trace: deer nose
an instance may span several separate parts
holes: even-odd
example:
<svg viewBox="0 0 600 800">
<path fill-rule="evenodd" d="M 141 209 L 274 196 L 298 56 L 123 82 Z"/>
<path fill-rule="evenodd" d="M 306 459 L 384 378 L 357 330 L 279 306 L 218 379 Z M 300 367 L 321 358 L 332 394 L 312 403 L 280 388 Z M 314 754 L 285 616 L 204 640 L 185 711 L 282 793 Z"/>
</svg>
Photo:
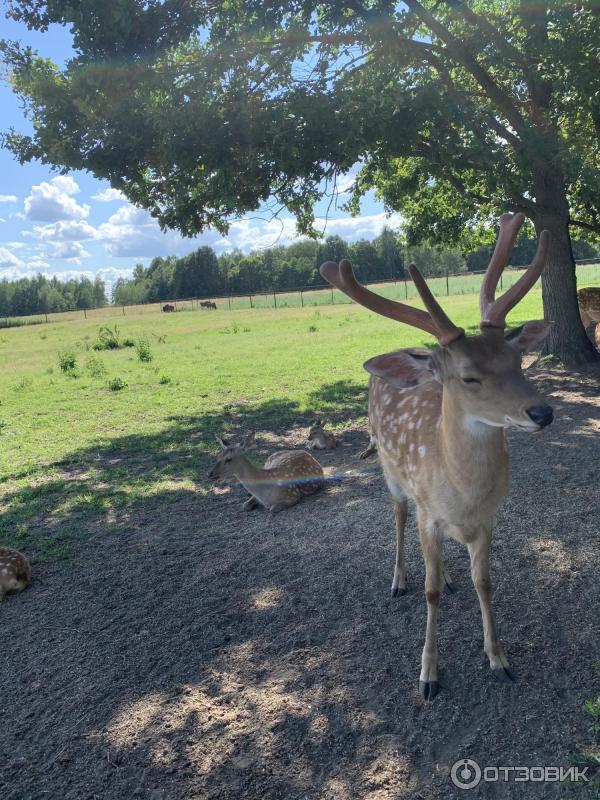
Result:
<svg viewBox="0 0 600 800">
<path fill-rule="evenodd" d="M 553 408 L 547 405 L 543 405 L 541 406 L 534 406 L 526 410 L 526 412 L 533 422 L 543 428 L 553 422 Z"/>
</svg>

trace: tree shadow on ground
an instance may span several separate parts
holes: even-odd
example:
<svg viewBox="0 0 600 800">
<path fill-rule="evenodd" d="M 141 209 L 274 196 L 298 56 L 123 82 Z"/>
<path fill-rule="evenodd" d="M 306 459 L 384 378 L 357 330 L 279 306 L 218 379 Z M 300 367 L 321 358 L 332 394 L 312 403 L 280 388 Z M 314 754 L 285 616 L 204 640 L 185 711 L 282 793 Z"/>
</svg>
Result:
<svg viewBox="0 0 600 800">
<path fill-rule="evenodd" d="M 261 463 L 273 449 L 275 440 L 296 433 L 293 446 L 306 445 L 299 431 L 311 424 L 316 414 L 325 415 L 331 424 L 344 423 L 366 414 L 367 388 L 346 380 L 320 386 L 309 395 L 311 411 L 301 410 L 296 401 L 277 399 L 256 403 L 232 403 L 203 414 L 165 417 L 165 427 L 155 433 L 115 437 L 107 446 L 91 446 L 75 450 L 59 462 L 8 477 L 13 486 L 2 494 L 3 509 L 0 515 L 0 544 L 28 549 L 34 559 L 48 556 L 55 558 L 68 553 L 69 538 L 80 540 L 88 528 L 94 533 L 101 525 L 114 532 L 127 524 L 131 506 L 141 497 L 148 499 L 165 484 L 170 488 L 166 494 L 176 504 L 178 490 L 190 491 L 198 483 L 206 493 L 206 473 L 217 449 L 215 434 L 237 439 L 250 431 L 264 432 L 267 437 L 258 436 L 258 446 L 252 457 Z"/>
<path fill-rule="evenodd" d="M 7 754 L 0 777 L 0 796 L 15 800 L 48 796 L 76 800 L 82 797 L 214 800 L 296 798 L 444 798 L 456 796 L 448 775 L 454 760 L 469 757 L 483 764 L 571 764 L 590 733 L 582 703 L 594 694 L 598 592 L 593 551 L 599 481 L 581 483 L 581 464 L 592 463 L 597 444 L 587 421 L 598 419 L 598 407 L 560 399 L 556 430 L 544 437 L 513 436 L 513 490 L 499 516 L 494 549 L 495 605 L 504 642 L 520 682 L 510 687 L 495 684 L 483 662 L 478 601 L 471 587 L 464 549 L 448 547 L 447 560 L 459 591 L 444 597 L 440 614 L 440 651 L 445 689 L 432 705 L 418 696 L 417 680 L 425 617 L 422 564 L 412 518 L 407 535 L 408 595 L 393 601 L 388 595 L 393 557 L 392 515 L 387 491 L 378 473 L 355 474 L 279 516 L 240 512 L 241 491 L 217 488 L 204 480 L 214 429 L 242 434 L 250 427 L 273 430 L 271 412 L 294 415 L 286 405 L 263 404 L 226 421 L 222 413 L 173 419 L 159 434 L 120 438 L 104 450 L 91 448 L 74 453 L 48 495 L 13 493 L 15 506 L 46 502 L 37 525 L 50 536 L 86 524 L 92 541 L 74 551 L 69 571 L 56 564 L 40 564 L 31 589 L 0 606 L 6 649 L 0 662 L 3 695 L 0 752 Z M 335 457 L 352 460 L 363 442 L 353 441 Z M 74 485 L 77 502 L 69 505 L 59 481 Z M 523 797 L 520 785 L 503 786 L 505 798 Z M 556 488 L 567 478 L 570 493 L 569 509 Z M 543 797 L 557 796 L 565 787 L 545 784 Z"/>
</svg>

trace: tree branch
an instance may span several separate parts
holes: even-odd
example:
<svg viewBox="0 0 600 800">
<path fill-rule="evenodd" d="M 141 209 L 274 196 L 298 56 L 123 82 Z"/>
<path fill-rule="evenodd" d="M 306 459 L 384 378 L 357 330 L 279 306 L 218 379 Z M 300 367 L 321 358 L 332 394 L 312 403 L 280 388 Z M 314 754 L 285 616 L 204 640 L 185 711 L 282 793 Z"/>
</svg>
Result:
<svg viewBox="0 0 600 800">
<path fill-rule="evenodd" d="M 525 132 L 527 128 L 526 123 L 512 99 L 493 79 L 489 74 L 478 62 L 470 49 L 464 41 L 460 41 L 416 0 L 404 0 L 409 8 L 415 12 L 430 29 L 436 35 L 445 43 L 448 51 L 458 63 L 462 64 L 473 76 L 486 93 L 488 97 L 504 115 L 514 129 L 519 132 Z"/>
</svg>

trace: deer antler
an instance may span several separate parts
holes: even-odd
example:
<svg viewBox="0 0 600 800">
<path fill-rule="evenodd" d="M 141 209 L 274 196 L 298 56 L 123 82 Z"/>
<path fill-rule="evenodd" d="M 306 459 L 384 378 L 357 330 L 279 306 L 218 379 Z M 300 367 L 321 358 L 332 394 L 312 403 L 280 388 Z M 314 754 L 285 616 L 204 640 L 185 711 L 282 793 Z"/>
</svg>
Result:
<svg viewBox="0 0 600 800">
<path fill-rule="evenodd" d="M 495 291 L 501 275 L 508 262 L 509 256 L 525 217 L 522 213 L 515 214 L 505 213 L 499 219 L 500 228 L 494 252 L 488 266 L 480 292 L 481 328 L 490 327 L 504 328 L 507 314 L 525 295 L 535 283 L 543 271 L 547 256 L 550 234 L 545 230 L 541 232 L 535 257 L 519 280 L 500 297 L 495 300 Z"/>
<path fill-rule="evenodd" d="M 444 347 L 464 334 L 464 330 L 454 325 L 433 297 L 421 275 L 413 264 L 408 268 L 428 311 L 421 310 L 397 301 L 393 301 L 374 293 L 366 288 L 356 280 L 350 261 L 342 260 L 339 264 L 329 261 L 324 263 L 320 269 L 321 275 L 331 284 L 342 291 L 359 304 L 379 314 L 423 330 L 435 336 Z"/>
</svg>

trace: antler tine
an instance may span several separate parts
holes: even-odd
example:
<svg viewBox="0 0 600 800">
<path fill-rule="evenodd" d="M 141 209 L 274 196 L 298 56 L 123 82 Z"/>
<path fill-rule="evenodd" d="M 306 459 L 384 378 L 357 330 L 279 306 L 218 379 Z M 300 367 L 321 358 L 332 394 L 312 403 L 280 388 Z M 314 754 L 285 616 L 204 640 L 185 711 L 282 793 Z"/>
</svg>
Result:
<svg viewBox="0 0 600 800">
<path fill-rule="evenodd" d="M 442 345 L 447 346 L 460 337 L 464 335 L 464 329 L 457 326 L 451 321 L 432 294 L 425 280 L 414 263 L 411 263 L 408 268 L 409 273 L 431 317 L 434 321 L 439 331 L 438 337 Z"/>
<path fill-rule="evenodd" d="M 494 303 L 495 291 L 501 275 L 508 262 L 509 255 L 514 245 L 516 238 L 525 218 L 523 213 L 505 213 L 499 219 L 499 232 L 494 252 L 488 265 L 480 291 L 480 299 L 481 321 L 487 323 L 490 310 Z"/>
<path fill-rule="evenodd" d="M 342 260 L 339 265 L 331 261 L 325 262 L 320 269 L 321 275 L 331 284 L 342 291 L 359 304 L 383 316 L 411 325 L 427 332 L 439 338 L 440 333 L 436 324 L 429 313 L 397 301 L 393 301 L 375 294 L 360 284 L 355 278 L 350 261 Z"/>
<path fill-rule="evenodd" d="M 540 277 L 546 263 L 550 238 L 550 232 L 544 229 L 540 234 L 536 253 L 534 258 L 522 276 L 499 298 L 488 308 L 487 317 L 482 320 L 482 326 L 504 327 L 506 317 L 511 309 L 522 299 Z"/>
</svg>

